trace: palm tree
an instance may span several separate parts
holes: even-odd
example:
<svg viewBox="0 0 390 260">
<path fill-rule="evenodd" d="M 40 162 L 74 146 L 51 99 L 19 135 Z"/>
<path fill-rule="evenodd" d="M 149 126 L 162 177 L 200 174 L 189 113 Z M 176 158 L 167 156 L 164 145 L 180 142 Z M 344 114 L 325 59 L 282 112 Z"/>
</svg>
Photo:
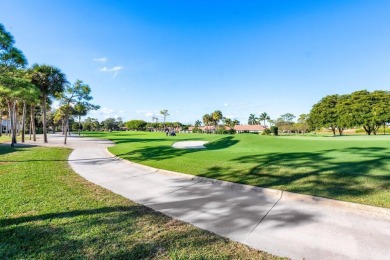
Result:
<svg viewBox="0 0 390 260">
<path fill-rule="evenodd" d="M 260 114 L 259 120 L 262 121 L 263 121 L 264 126 L 266 126 L 265 122 L 266 120 L 270 120 L 270 116 L 265 112 L 264 112 Z"/>
<path fill-rule="evenodd" d="M 47 125 L 46 118 L 47 100 L 52 97 L 57 97 L 60 93 L 64 92 L 65 88 L 68 83 L 65 74 L 61 72 L 61 70 L 55 67 L 48 65 L 43 64 L 43 65 L 34 64 L 31 69 L 32 79 L 32 83 L 38 87 L 40 91 L 42 111 L 43 111 L 43 126 L 44 142 L 46 143 L 48 142 L 47 137 Z"/>
<path fill-rule="evenodd" d="M 208 127 L 209 125 L 212 121 L 211 115 L 209 114 L 205 114 L 205 116 L 204 114 L 202 118 L 204 125 L 205 125 L 207 130 L 208 130 Z"/>
<path fill-rule="evenodd" d="M 165 109 L 165 110 L 160 111 L 160 113 L 162 116 L 163 114 L 164 120 L 163 123 L 164 121 L 163 127 L 165 128 L 166 117 L 169 116 L 168 112 L 169 111 Z"/>
<path fill-rule="evenodd" d="M 197 127 L 201 126 L 202 122 L 200 120 L 196 120 L 195 123 L 195 125 L 193 126 Z"/>
<path fill-rule="evenodd" d="M 211 116 L 212 118 L 213 123 L 214 121 L 215 128 L 217 127 L 219 122 L 223 117 L 222 112 L 218 110 L 217 110 L 213 112 Z"/>
<path fill-rule="evenodd" d="M 258 124 L 258 120 L 259 120 L 256 116 L 255 114 L 250 114 L 249 118 L 248 119 L 248 124 L 250 125 L 254 125 Z"/>
</svg>

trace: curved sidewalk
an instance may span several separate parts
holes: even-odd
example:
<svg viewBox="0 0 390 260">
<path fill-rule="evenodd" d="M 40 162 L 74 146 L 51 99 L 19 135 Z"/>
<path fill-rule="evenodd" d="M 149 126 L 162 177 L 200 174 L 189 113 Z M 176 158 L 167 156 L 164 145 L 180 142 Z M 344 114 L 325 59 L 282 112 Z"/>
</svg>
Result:
<svg viewBox="0 0 390 260">
<path fill-rule="evenodd" d="M 299 259 L 390 259 L 390 210 L 386 209 L 324 199 L 274 190 L 241 185 L 188 175 L 174 173 L 140 165 L 119 159 L 107 152 L 106 147 L 113 145 L 111 142 L 98 139 L 69 137 L 68 145 L 74 149 L 69 158 L 69 163 L 76 172 L 88 180 L 136 202 L 140 203 L 168 215 L 250 246 L 276 255 Z M 48 141 L 55 145 L 64 139 L 51 134 Z"/>
</svg>

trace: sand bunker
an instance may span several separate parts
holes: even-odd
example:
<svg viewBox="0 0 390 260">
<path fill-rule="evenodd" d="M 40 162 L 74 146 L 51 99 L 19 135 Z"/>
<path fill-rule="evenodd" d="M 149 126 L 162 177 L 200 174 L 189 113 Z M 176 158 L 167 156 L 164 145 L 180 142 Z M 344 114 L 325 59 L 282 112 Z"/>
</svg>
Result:
<svg viewBox="0 0 390 260">
<path fill-rule="evenodd" d="M 208 142 L 206 141 L 182 141 L 178 142 L 175 142 L 172 146 L 172 147 L 180 149 L 202 149 L 207 148 L 203 145 Z"/>
</svg>

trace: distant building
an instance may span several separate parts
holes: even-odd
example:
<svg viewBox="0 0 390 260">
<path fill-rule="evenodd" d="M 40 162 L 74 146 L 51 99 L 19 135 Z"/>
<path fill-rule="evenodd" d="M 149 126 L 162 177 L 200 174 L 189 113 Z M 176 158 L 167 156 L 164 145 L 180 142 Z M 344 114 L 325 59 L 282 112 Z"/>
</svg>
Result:
<svg viewBox="0 0 390 260">
<path fill-rule="evenodd" d="M 1 129 L 1 133 L 5 133 L 9 131 L 7 130 L 11 128 L 10 120 L 3 119 L 2 122 L 1 127 L 0 131 Z"/>
<path fill-rule="evenodd" d="M 233 128 L 235 129 L 237 133 L 249 132 L 250 133 L 260 133 L 264 131 L 267 127 L 260 125 L 237 125 Z"/>
</svg>

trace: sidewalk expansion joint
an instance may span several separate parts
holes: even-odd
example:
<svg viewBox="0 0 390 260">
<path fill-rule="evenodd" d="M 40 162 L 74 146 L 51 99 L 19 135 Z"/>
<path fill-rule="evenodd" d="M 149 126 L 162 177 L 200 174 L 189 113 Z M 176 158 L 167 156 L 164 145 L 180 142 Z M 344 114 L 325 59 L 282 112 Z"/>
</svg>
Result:
<svg viewBox="0 0 390 260">
<path fill-rule="evenodd" d="M 274 204 L 260 220 L 253 228 L 246 237 L 244 241 L 246 242 L 254 231 L 261 223 L 267 216 L 278 203 L 282 198 L 283 194 L 283 192 L 282 190 L 279 198 Z"/>
</svg>

